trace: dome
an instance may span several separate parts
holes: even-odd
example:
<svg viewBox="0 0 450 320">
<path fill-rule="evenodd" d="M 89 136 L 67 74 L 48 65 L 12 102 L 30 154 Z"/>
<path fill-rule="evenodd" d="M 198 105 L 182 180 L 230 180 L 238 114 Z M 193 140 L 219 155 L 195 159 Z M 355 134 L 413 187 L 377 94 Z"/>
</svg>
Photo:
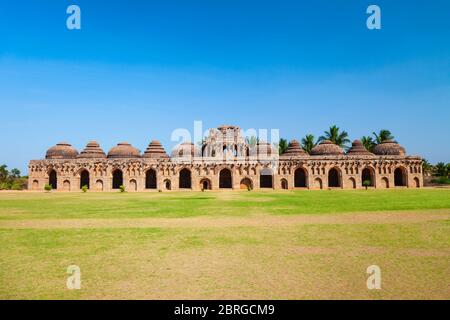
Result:
<svg viewBox="0 0 450 320">
<path fill-rule="evenodd" d="M 159 141 L 155 140 L 153 140 L 148 146 L 146 150 L 143 155 L 144 158 L 167 158 L 169 157 L 165 151 L 162 145 Z"/>
<path fill-rule="evenodd" d="M 172 157 L 178 158 L 183 157 L 190 157 L 199 156 L 200 152 L 198 148 L 191 142 L 183 142 L 175 147 L 172 152 Z"/>
<path fill-rule="evenodd" d="M 406 154 L 406 150 L 395 141 L 391 140 L 387 140 L 382 142 L 374 147 L 374 153 L 377 155 L 398 155 L 403 156 Z"/>
<path fill-rule="evenodd" d="M 118 145 L 110 149 L 108 153 L 108 158 L 139 158 L 140 156 L 140 151 L 132 146 L 132 145 L 126 142 L 120 142 L 122 143 L 118 143 Z"/>
<path fill-rule="evenodd" d="M 101 149 L 99 144 L 95 141 L 90 141 L 86 146 L 84 150 L 78 155 L 78 158 L 106 158 L 106 156 L 105 152 Z"/>
<path fill-rule="evenodd" d="M 349 155 L 373 155 L 373 153 L 369 152 L 364 146 L 362 142 L 359 140 L 355 140 L 354 142 L 353 140 L 352 146 L 347 153 Z"/>
<path fill-rule="evenodd" d="M 344 154 L 344 150 L 340 147 L 329 140 L 324 140 L 318 145 L 314 147 L 311 151 L 311 155 L 339 155 Z"/>
<path fill-rule="evenodd" d="M 77 157 L 79 152 L 68 143 L 62 142 L 60 143 L 59 143 L 47 150 L 45 158 L 48 159 L 72 159 Z"/>
<path fill-rule="evenodd" d="M 297 157 L 306 155 L 306 153 L 302 148 L 300 144 L 297 140 L 292 140 L 289 144 L 288 148 L 287 149 L 281 156 L 284 158 Z"/>
</svg>

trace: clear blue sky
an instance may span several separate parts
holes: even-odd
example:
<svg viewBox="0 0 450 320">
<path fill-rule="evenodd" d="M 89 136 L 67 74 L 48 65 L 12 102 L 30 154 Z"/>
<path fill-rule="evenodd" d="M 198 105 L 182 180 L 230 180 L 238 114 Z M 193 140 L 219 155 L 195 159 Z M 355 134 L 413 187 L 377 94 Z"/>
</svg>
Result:
<svg viewBox="0 0 450 320">
<path fill-rule="evenodd" d="M 279 128 L 282 137 L 299 139 L 309 132 L 318 136 L 333 123 L 348 131 L 352 140 L 387 127 L 410 154 L 419 154 L 433 162 L 441 161 L 450 162 L 450 2 L 446 0 L 414 1 L 345 0 L 285 1 L 185 0 L 135 1 L 51 0 L 29 1 L 0 1 L 0 105 L 1 111 L 0 162 L 25 171 L 29 160 L 42 158 L 47 148 L 60 141 L 69 141 L 80 151 L 89 140 L 98 140 L 105 151 L 124 139 L 143 151 L 151 139 L 160 139 L 168 152 L 175 143 L 170 141 L 170 134 L 175 127 L 192 129 L 194 120 L 202 120 L 207 128 L 222 124 L 235 124 L 245 128 Z M 369 31 L 366 27 L 366 9 L 369 4 L 378 4 L 382 10 L 382 31 Z M 66 27 L 66 7 L 71 4 L 80 5 L 82 12 L 82 31 L 69 31 Z"/>
</svg>

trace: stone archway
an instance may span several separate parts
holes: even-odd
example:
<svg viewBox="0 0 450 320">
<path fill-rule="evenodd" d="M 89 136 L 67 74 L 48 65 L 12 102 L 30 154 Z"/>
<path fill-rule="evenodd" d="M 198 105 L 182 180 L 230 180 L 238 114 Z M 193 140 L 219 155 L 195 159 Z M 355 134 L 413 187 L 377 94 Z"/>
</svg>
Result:
<svg viewBox="0 0 450 320">
<path fill-rule="evenodd" d="M 265 168 L 261 170 L 260 175 L 260 188 L 273 188 L 273 174 L 272 170 L 268 168 Z"/>
<path fill-rule="evenodd" d="M 414 184 L 416 188 L 420 188 L 420 182 L 418 178 L 416 177 L 412 180 L 414 180 Z"/>
<path fill-rule="evenodd" d="M 253 189 L 253 184 L 251 180 L 252 179 L 247 178 L 243 178 L 240 182 L 240 189 L 245 189 L 250 190 L 248 189 Z"/>
<path fill-rule="evenodd" d="M 114 169 L 112 176 L 112 189 L 119 189 L 123 184 L 123 174 L 121 170 L 120 169 L 116 169 L 115 171 Z"/>
<path fill-rule="evenodd" d="M 165 191 L 166 190 L 171 190 L 171 181 L 168 179 L 167 178 L 164 182 Z"/>
<path fill-rule="evenodd" d="M 90 187 L 90 179 L 89 172 L 85 169 L 80 172 L 80 189 L 84 186 L 86 185 L 89 190 Z"/>
<path fill-rule="evenodd" d="M 394 186 L 398 187 L 405 186 L 406 186 L 407 176 L 406 178 L 407 172 L 406 174 L 406 169 L 402 167 L 399 167 L 395 169 L 394 174 Z"/>
<path fill-rule="evenodd" d="M 306 176 L 307 178 L 306 170 L 303 168 L 297 168 L 294 174 L 294 187 L 299 188 L 305 188 L 307 185 L 306 180 L 307 180 Z"/>
<path fill-rule="evenodd" d="M 232 188 L 232 175 L 230 170 L 225 168 L 221 170 L 219 174 L 219 188 Z"/>
<path fill-rule="evenodd" d="M 205 178 L 200 181 L 200 188 L 203 190 L 210 190 L 212 189 L 211 182 L 209 179 Z"/>
<path fill-rule="evenodd" d="M 95 185 L 96 191 L 103 191 L 103 181 L 101 180 L 97 180 Z"/>
<path fill-rule="evenodd" d="M 333 168 L 329 170 L 328 175 L 328 187 L 332 188 L 336 188 L 341 187 L 341 181 L 340 174 L 337 168 Z"/>
<path fill-rule="evenodd" d="M 369 187 L 370 186 L 374 187 L 374 174 L 375 174 L 373 169 L 368 167 L 367 167 L 363 169 L 361 175 L 361 183 L 363 186 L 364 181 L 370 181 Z"/>
<path fill-rule="evenodd" d="M 314 188 L 319 189 L 323 189 L 323 184 L 321 179 L 320 178 L 316 178 L 314 181 Z"/>
<path fill-rule="evenodd" d="M 131 179 L 129 183 L 129 191 L 137 191 L 137 181 L 135 179 Z"/>
<path fill-rule="evenodd" d="M 52 189 L 56 190 L 57 188 L 57 174 L 55 170 L 51 170 L 49 173 L 49 175 L 48 184 L 52 186 Z"/>
<path fill-rule="evenodd" d="M 32 190 L 39 190 L 39 182 L 37 180 L 33 180 L 32 185 Z"/>
<path fill-rule="evenodd" d="M 156 189 L 157 187 L 157 180 L 156 171 L 152 169 L 148 169 L 146 173 L 146 179 L 145 188 L 148 189 Z"/>
<path fill-rule="evenodd" d="M 191 189 L 192 187 L 191 175 L 191 171 L 189 169 L 185 168 L 183 168 L 179 173 L 179 188 L 182 189 Z"/>
<path fill-rule="evenodd" d="M 384 177 L 381 180 L 381 184 L 382 188 L 384 188 L 388 189 L 389 187 L 389 182 L 388 178 Z"/>
<path fill-rule="evenodd" d="M 350 187 L 354 189 L 356 189 L 356 180 L 352 177 L 351 176 L 348 180 L 349 184 Z"/>
<path fill-rule="evenodd" d="M 63 190 L 66 191 L 70 191 L 70 181 L 68 180 L 64 180 L 63 183 Z"/>
<path fill-rule="evenodd" d="M 283 178 L 282 180 L 281 178 L 281 188 L 285 190 L 289 189 L 288 188 L 288 184 L 287 180 Z"/>
</svg>

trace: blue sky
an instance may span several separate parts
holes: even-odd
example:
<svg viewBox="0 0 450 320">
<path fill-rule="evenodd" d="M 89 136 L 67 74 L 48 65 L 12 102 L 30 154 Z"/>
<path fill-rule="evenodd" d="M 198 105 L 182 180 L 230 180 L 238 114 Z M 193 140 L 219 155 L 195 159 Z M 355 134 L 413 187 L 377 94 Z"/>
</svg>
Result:
<svg viewBox="0 0 450 320">
<path fill-rule="evenodd" d="M 296 1 L 242 1 L 229 0 L 199 1 L 110 1 L 75 0 L 69 1 L 19 1 L 0 2 L 0 108 L 3 122 L 0 138 L 0 162 L 25 171 L 29 160 L 42 158 L 47 148 L 60 141 L 69 141 L 80 151 L 89 140 L 97 140 L 106 152 L 119 141 L 128 141 L 143 151 L 151 139 L 160 139 L 168 152 L 176 142 L 169 141 L 172 131 L 177 128 L 193 129 L 193 120 L 202 120 L 205 128 L 234 123 L 244 128 L 279 128 L 281 137 L 299 139 L 309 132 L 319 137 L 332 123 L 348 131 L 352 140 L 384 128 L 389 129 L 410 154 L 419 154 L 433 162 L 441 161 L 450 162 L 448 142 L 450 135 L 450 1 L 415 1 L 342 0 Z M 377 3 L 382 9 L 382 30 L 371 31 L 366 28 L 366 7 Z M 66 28 L 66 9 L 72 3 L 81 7 L 82 30 L 70 31 Z"/>
</svg>

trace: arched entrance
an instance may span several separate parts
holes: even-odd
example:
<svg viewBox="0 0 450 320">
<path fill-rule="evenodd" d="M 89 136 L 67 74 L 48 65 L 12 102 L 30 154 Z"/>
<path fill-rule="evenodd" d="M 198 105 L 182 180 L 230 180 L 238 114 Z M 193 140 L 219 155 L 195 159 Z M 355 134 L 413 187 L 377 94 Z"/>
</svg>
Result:
<svg viewBox="0 0 450 320">
<path fill-rule="evenodd" d="M 396 168 L 394 172 L 394 186 L 406 186 L 406 171 L 404 168 L 398 167 L 400 168 Z"/>
<path fill-rule="evenodd" d="M 89 190 L 90 187 L 90 181 L 89 172 L 86 170 L 82 170 L 80 174 L 80 189 L 84 186 L 86 185 Z"/>
<path fill-rule="evenodd" d="M 220 171 L 219 178 L 219 188 L 232 188 L 232 178 L 231 171 L 228 169 L 223 169 Z"/>
<path fill-rule="evenodd" d="M 370 168 L 365 168 L 362 170 L 361 177 L 361 182 L 364 187 L 364 181 L 370 181 L 370 184 L 367 186 L 374 186 L 374 170 Z"/>
<path fill-rule="evenodd" d="M 211 183 L 209 179 L 208 179 L 205 178 L 200 181 L 200 188 L 203 190 L 211 190 Z"/>
<path fill-rule="evenodd" d="M 416 177 L 415 176 L 414 181 L 415 187 L 418 188 L 420 187 L 420 182 L 418 178 Z"/>
<path fill-rule="evenodd" d="M 387 189 L 388 187 L 389 189 L 389 182 L 388 178 L 384 177 L 381 180 L 381 185 L 382 187 Z"/>
<path fill-rule="evenodd" d="M 95 187 L 97 191 L 103 191 L 103 181 L 101 180 L 97 180 L 96 183 L 96 187 Z"/>
<path fill-rule="evenodd" d="M 329 170 L 328 177 L 328 187 L 341 187 L 341 183 L 339 173 L 337 169 L 335 168 L 333 168 Z"/>
<path fill-rule="evenodd" d="M 281 179 L 281 188 L 287 190 L 288 188 L 288 183 L 286 179 Z"/>
<path fill-rule="evenodd" d="M 240 182 L 240 189 L 253 189 L 253 185 L 251 180 L 248 178 L 243 178 Z"/>
<path fill-rule="evenodd" d="M 51 170 L 49 173 L 49 179 L 48 184 L 52 186 L 52 189 L 56 190 L 57 188 L 57 174 L 55 170 Z"/>
<path fill-rule="evenodd" d="M 39 188 L 39 182 L 37 180 L 33 180 L 32 185 L 32 190 L 38 190 Z"/>
<path fill-rule="evenodd" d="M 157 187 L 157 182 L 156 171 L 152 169 L 149 169 L 146 173 L 146 183 L 145 188 L 148 189 L 156 189 Z"/>
<path fill-rule="evenodd" d="M 185 168 L 181 170 L 179 174 L 179 188 L 184 189 L 191 189 L 192 186 L 191 181 L 191 172 L 189 169 Z"/>
<path fill-rule="evenodd" d="M 129 190 L 132 191 L 137 191 L 137 184 L 136 180 L 132 179 L 131 181 L 130 179 L 129 186 Z"/>
<path fill-rule="evenodd" d="M 322 189 L 323 188 L 323 184 L 321 179 L 320 178 L 316 178 L 314 181 L 314 188 L 318 189 Z"/>
<path fill-rule="evenodd" d="M 123 174 L 121 170 L 119 169 L 117 169 L 113 171 L 113 179 L 112 188 L 115 189 L 119 189 L 123 184 Z"/>
<path fill-rule="evenodd" d="M 63 180 L 63 190 L 66 191 L 70 191 L 70 182 L 69 180 L 65 180 L 64 182 Z"/>
<path fill-rule="evenodd" d="M 260 173 L 260 188 L 273 188 L 273 175 L 272 170 L 268 168 L 264 168 Z"/>
<path fill-rule="evenodd" d="M 351 188 L 356 189 L 356 182 L 354 178 L 352 177 L 351 176 L 348 180 L 349 183 L 348 183 Z"/>
<path fill-rule="evenodd" d="M 167 179 L 164 181 L 164 186 L 166 190 L 171 190 L 171 181 Z"/>
<path fill-rule="evenodd" d="M 299 187 L 303 188 L 306 187 L 306 170 L 303 168 L 297 168 L 294 175 L 294 187 L 298 188 Z"/>
</svg>

